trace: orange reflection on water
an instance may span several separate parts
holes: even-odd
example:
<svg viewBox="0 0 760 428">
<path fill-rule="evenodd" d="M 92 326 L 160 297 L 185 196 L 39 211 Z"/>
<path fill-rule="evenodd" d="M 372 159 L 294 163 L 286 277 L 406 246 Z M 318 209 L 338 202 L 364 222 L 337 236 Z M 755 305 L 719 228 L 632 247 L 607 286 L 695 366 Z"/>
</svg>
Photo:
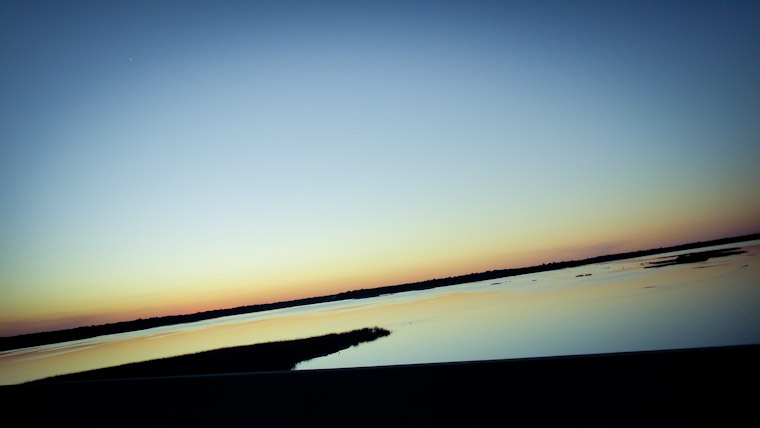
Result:
<svg viewBox="0 0 760 428">
<path fill-rule="evenodd" d="M 313 336 L 379 325 L 392 331 L 390 336 L 328 356 L 301 363 L 299 369 L 495 359 L 760 343 L 760 315 L 756 309 L 760 301 L 760 241 L 744 247 L 747 253 L 694 264 L 644 269 L 645 264 L 664 256 L 657 256 L 418 291 L 255 313 L 0 353 L 0 384 L 12 384 L 55 375 L 226 347 Z"/>
</svg>

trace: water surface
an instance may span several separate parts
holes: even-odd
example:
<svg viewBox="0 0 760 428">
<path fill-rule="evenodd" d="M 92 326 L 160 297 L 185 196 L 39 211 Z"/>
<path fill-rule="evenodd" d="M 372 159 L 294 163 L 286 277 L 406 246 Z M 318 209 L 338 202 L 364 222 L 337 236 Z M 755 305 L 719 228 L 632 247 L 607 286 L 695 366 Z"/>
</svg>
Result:
<svg viewBox="0 0 760 428">
<path fill-rule="evenodd" d="M 0 352 L 0 384 L 13 384 L 55 375 L 226 347 L 315 336 L 377 325 L 392 331 L 390 336 L 324 357 L 300 363 L 296 369 L 310 369 L 585 354 L 748 344 L 760 344 L 760 240 L 706 248 L 712 250 L 739 247 L 746 252 L 685 264 L 659 263 L 679 255 L 703 251 L 698 249 L 425 290 L 252 313 L 67 342 Z"/>
</svg>

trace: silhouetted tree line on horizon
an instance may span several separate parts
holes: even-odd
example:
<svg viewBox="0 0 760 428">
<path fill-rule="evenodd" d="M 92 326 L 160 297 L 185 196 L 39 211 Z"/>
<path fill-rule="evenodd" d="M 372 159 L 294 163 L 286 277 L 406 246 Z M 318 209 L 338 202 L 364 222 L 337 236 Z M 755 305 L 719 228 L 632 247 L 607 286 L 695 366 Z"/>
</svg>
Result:
<svg viewBox="0 0 760 428">
<path fill-rule="evenodd" d="M 748 235 L 631 252 L 600 256 L 579 260 L 546 263 L 536 266 L 495 270 L 403 284 L 348 291 L 330 295 L 297 299 L 288 301 L 249 305 L 226 309 L 218 309 L 191 314 L 156 317 L 98 325 L 85 326 L 55 331 L 32 333 L 7 337 L 0 337 L 0 351 L 95 337 L 103 335 L 121 333 L 177 324 L 194 322 L 227 316 L 312 304 L 351 299 L 359 299 L 407 291 L 415 291 L 479 281 L 575 267 L 591 264 L 615 261 L 663 253 L 760 239 L 760 233 Z"/>
</svg>

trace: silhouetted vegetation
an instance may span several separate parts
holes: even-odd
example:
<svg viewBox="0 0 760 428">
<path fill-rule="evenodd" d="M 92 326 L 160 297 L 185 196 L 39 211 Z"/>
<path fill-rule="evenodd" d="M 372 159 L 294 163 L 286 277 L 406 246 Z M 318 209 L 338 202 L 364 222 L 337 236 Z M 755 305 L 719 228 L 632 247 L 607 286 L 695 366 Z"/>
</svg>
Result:
<svg viewBox="0 0 760 428">
<path fill-rule="evenodd" d="M 557 262 L 528 267 L 496 270 L 404 284 L 349 291 L 331 295 L 298 299 L 273 303 L 250 305 L 227 309 L 220 309 L 184 315 L 176 315 L 98 325 L 94 325 L 57 331 L 34 333 L 8 337 L 0 337 L 0 351 L 89 338 L 103 335 L 120 333 L 170 325 L 193 322 L 221 317 L 304 305 L 349 299 L 357 299 L 407 291 L 422 290 L 465 283 L 575 267 L 590 264 L 609 262 L 675 251 L 687 250 L 716 245 L 721 245 L 760 239 L 760 233 L 748 235 L 639 251 L 600 256 L 581 260 Z"/>
<path fill-rule="evenodd" d="M 708 260 L 711 258 L 723 257 L 745 253 L 747 252 L 738 248 L 726 249 L 714 250 L 684 254 L 661 261 L 649 262 L 645 268 L 656 268 L 674 265 L 682 264 L 703 262 Z"/>
<path fill-rule="evenodd" d="M 752 392 L 760 380 L 757 363 L 760 359 L 760 345 L 739 346 L 519 359 L 324 370 L 282 371 L 233 375 L 138 378 L 87 382 L 55 382 L 0 386 L 4 420 L 10 425 L 54 426 L 301 426 L 328 425 L 332 427 L 445 426 L 519 426 L 544 427 L 573 426 L 590 427 L 621 426 L 743 426 L 756 417 L 757 399 Z"/>
<path fill-rule="evenodd" d="M 293 369 L 297 363 L 343 350 L 356 345 L 390 335 L 390 330 L 374 327 L 302 339 L 266 343 L 226 348 L 185 355 L 123 365 L 52 377 L 33 382 L 39 383 L 92 380 L 136 378 L 149 377 L 218 374 L 289 370 Z"/>
</svg>

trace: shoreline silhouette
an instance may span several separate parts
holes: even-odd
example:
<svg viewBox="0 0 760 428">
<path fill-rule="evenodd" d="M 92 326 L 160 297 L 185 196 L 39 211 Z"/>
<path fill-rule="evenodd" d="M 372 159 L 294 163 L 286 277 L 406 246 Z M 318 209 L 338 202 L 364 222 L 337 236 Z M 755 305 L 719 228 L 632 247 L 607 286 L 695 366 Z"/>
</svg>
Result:
<svg viewBox="0 0 760 428">
<path fill-rule="evenodd" d="M 387 329 L 373 327 L 300 339 L 262 343 L 224 348 L 177 356 L 124 364 L 117 366 L 59 375 L 29 382 L 27 383 L 44 383 L 125 379 L 157 377 L 211 375 L 292 370 L 300 362 L 335 353 L 392 334 Z"/>
<path fill-rule="evenodd" d="M 743 425 L 754 416 L 755 396 L 749 392 L 760 379 L 760 372 L 755 368 L 760 354 L 760 345 L 738 346 L 484 361 L 321 370 L 283 371 L 222 375 L 162 377 L 76 382 L 30 383 L 0 387 L 5 420 L 40 425 L 191 426 L 434 426 L 626 426 Z"/>
<path fill-rule="evenodd" d="M 31 333 L 13 336 L 0 337 L 0 352 L 16 349 L 97 337 L 104 335 L 143 330 L 151 328 L 194 322 L 228 316 L 335 301 L 366 298 L 401 292 L 423 290 L 478 281 L 495 279 L 575 267 L 592 264 L 616 261 L 676 251 L 688 250 L 711 246 L 737 243 L 760 239 L 760 233 L 746 235 L 645 250 L 599 256 L 578 260 L 555 262 L 527 267 L 502 269 L 409 283 L 348 291 L 335 294 L 268 303 L 213 310 L 181 315 L 172 315 L 97 325 L 85 326 L 68 329 Z M 664 261 L 663 266 L 683 263 L 689 260 L 700 261 L 698 257 L 682 257 L 681 261 L 672 263 Z M 710 255 L 714 257 L 719 256 L 720 252 Z"/>
</svg>

